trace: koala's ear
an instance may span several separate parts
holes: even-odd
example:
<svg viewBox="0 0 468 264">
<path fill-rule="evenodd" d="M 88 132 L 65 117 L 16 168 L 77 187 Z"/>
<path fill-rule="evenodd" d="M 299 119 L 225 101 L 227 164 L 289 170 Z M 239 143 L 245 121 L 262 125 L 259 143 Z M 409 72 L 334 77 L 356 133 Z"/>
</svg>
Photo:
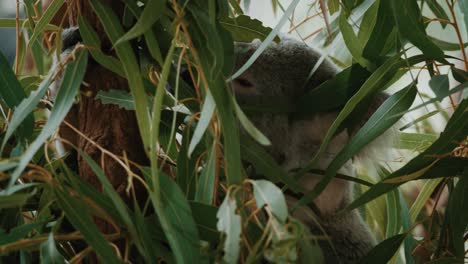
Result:
<svg viewBox="0 0 468 264">
<path fill-rule="evenodd" d="M 353 136 L 358 130 L 364 126 L 364 125 L 389 96 L 388 94 L 384 93 L 377 93 L 377 94 L 368 98 L 363 100 L 355 109 L 346 120 L 343 125 L 348 128 L 348 132 Z"/>
<path fill-rule="evenodd" d="M 62 52 L 74 46 L 80 42 L 82 41 L 82 40 L 78 27 L 72 27 L 65 29 L 62 33 Z"/>
</svg>

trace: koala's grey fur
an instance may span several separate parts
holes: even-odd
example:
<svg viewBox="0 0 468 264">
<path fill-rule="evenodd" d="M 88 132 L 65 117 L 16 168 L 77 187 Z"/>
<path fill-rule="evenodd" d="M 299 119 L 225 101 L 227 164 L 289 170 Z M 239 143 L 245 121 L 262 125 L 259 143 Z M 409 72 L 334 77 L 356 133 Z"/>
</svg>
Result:
<svg viewBox="0 0 468 264">
<path fill-rule="evenodd" d="M 292 38 L 282 37 L 281 42 L 271 44 L 249 69 L 231 83 L 234 92 L 240 106 L 251 105 L 281 101 L 287 104 L 292 104 L 305 92 L 334 77 L 338 71 L 337 67 L 328 59 L 324 60 L 309 81 L 307 79 L 312 69 L 321 56 L 321 53 Z M 288 113 L 257 113 L 248 116 L 257 128 L 261 130 L 270 140 L 272 144 L 266 149 L 288 173 L 307 164 L 318 149 L 327 131 L 338 114 L 337 110 L 333 111 L 318 113 L 306 116 Z M 375 241 L 368 228 L 357 211 L 348 212 L 343 214 L 335 214 L 351 202 L 353 190 L 351 182 L 338 179 L 334 179 L 314 202 L 320 211 L 319 222 L 332 241 L 320 241 L 326 263 L 354 263 L 364 256 L 374 245 Z M 348 132 L 344 130 L 335 136 L 319 163 L 319 169 L 326 169 L 335 156 L 349 140 Z M 63 44 L 61 60 L 67 57 L 73 49 L 81 40 L 78 29 L 74 28 L 66 29 L 62 34 Z M 243 65 L 258 47 L 261 42 L 255 41 L 251 43 L 236 43 L 237 68 Z M 293 216 L 305 223 L 315 235 L 322 235 L 313 218 L 315 212 L 307 206 L 295 211 Z M 320 179 L 319 175 L 307 174 L 299 181 L 306 190 L 312 190 Z M 339 172 L 349 175 L 354 175 L 354 168 L 350 160 Z M 287 194 L 286 198 L 289 205 L 293 206 L 297 201 L 293 196 Z M 53 83 L 52 96 L 56 91 L 56 87 L 60 87 L 60 79 Z M 54 65 L 59 62 L 54 61 Z"/>
<path fill-rule="evenodd" d="M 252 66 L 231 83 L 234 92 L 240 106 L 253 105 L 260 103 L 277 102 L 279 98 L 285 103 L 293 104 L 305 92 L 334 77 L 338 71 L 335 65 L 329 60 L 325 59 L 308 82 L 307 78 L 321 56 L 321 53 L 296 40 L 283 36 L 280 43 L 272 43 L 260 56 Z M 288 173 L 306 165 L 317 151 L 326 133 L 339 112 L 335 111 L 317 113 L 305 116 L 292 113 L 256 113 L 248 115 L 254 125 L 268 137 L 272 144 L 266 149 Z M 326 263 L 354 263 L 364 256 L 374 245 L 375 241 L 367 226 L 356 210 L 346 213 L 338 214 L 336 213 L 348 205 L 352 199 L 353 187 L 351 182 L 335 178 L 314 202 L 320 212 L 318 221 L 332 241 L 320 242 Z M 335 136 L 319 163 L 319 169 L 326 169 L 337 153 L 347 144 L 349 137 L 348 132 L 344 130 Z M 236 43 L 237 68 L 243 65 L 259 46 L 261 42 L 257 40 L 251 43 Z M 293 215 L 304 223 L 317 235 L 322 235 L 313 218 L 314 213 L 310 208 L 305 207 L 295 211 Z M 308 191 L 312 190 L 320 179 L 319 175 L 307 174 L 299 180 L 302 186 Z M 351 160 L 341 168 L 340 172 L 349 175 L 354 175 L 354 169 Z M 297 201 L 293 196 L 287 195 L 287 201 L 290 206 L 294 205 Z"/>
</svg>

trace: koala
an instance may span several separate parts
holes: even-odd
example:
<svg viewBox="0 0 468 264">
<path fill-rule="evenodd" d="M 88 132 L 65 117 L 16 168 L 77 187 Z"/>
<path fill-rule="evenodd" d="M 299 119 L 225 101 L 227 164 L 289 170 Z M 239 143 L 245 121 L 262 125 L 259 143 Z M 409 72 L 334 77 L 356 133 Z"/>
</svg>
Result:
<svg viewBox="0 0 468 264">
<path fill-rule="evenodd" d="M 231 81 L 230 85 L 240 107 L 280 101 L 291 105 L 306 92 L 333 78 L 340 71 L 328 58 L 323 61 L 309 80 L 310 72 L 322 55 L 320 52 L 292 38 L 283 36 L 279 43 L 272 43 L 248 69 L 237 78 Z M 293 216 L 308 226 L 313 234 L 324 235 L 320 230 L 324 229 L 329 240 L 321 240 L 319 243 L 322 249 L 326 263 L 354 263 L 363 257 L 376 243 L 368 227 L 356 210 L 337 214 L 350 203 L 353 197 L 353 186 L 351 182 L 339 179 L 334 179 L 314 201 L 319 212 L 309 207 L 303 207 L 293 212 Z M 306 115 L 294 113 L 249 113 L 248 116 L 254 124 L 273 143 L 265 149 L 286 172 L 293 172 L 307 164 L 319 148 L 329 128 L 337 116 L 340 109 Z M 334 136 L 325 153 L 319 161 L 317 169 L 325 170 L 336 155 L 347 144 L 352 132 L 344 130 Z M 78 28 L 74 27 L 65 30 L 62 34 L 62 49 L 61 60 L 67 57 L 81 40 Z M 261 43 L 258 39 L 250 43 L 235 43 L 236 68 L 241 67 L 257 49 Z M 321 179 L 320 175 L 309 173 L 298 180 L 306 191 L 311 191 Z M 350 160 L 338 172 L 348 175 L 354 175 L 354 166 Z M 291 194 L 286 194 L 287 203 L 291 208 L 299 199 Z M 58 79 L 52 87 L 52 96 L 61 83 Z"/>
<path fill-rule="evenodd" d="M 309 80 L 308 76 L 322 55 L 320 52 L 290 37 L 283 36 L 280 43 L 272 43 L 247 70 L 231 82 L 233 92 L 240 107 L 278 101 L 288 104 L 294 104 L 296 99 L 311 89 L 332 78 L 337 74 L 338 68 L 328 59 L 324 60 Z M 330 240 L 323 240 L 319 242 L 323 252 L 326 263 L 354 263 L 363 257 L 376 243 L 369 229 L 357 211 L 337 213 L 351 203 L 353 195 L 353 184 L 349 181 L 335 178 L 319 196 L 313 201 L 319 211 L 318 221 L 325 231 Z M 285 171 L 291 173 L 307 164 L 318 150 L 328 130 L 338 114 L 340 109 L 327 112 L 321 112 L 308 115 L 293 113 L 253 113 L 247 114 L 253 123 L 271 141 L 271 145 L 265 148 Z M 317 169 L 325 170 L 337 154 L 347 143 L 352 133 L 346 129 L 334 136 L 325 153 L 318 163 Z M 236 43 L 236 68 L 241 67 L 257 49 L 261 43 L 258 39 L 250 43 Z M 323 235 L 312 216 L 317 213 L 309 207 L 304 207 L 294 211 L 293 216 L 308 226 L 315 235 Z M 299 181 L 306 191 L 311 191 L 320 180 L 322 176 L 309 173 L 302 177 Z M 352 161 L 348 161 L 339 172 L 348 175 L 355 175 Z M 286 193 L 287 204 L 291 207 L 297 202 L 297 198 Z"/>
</svg>

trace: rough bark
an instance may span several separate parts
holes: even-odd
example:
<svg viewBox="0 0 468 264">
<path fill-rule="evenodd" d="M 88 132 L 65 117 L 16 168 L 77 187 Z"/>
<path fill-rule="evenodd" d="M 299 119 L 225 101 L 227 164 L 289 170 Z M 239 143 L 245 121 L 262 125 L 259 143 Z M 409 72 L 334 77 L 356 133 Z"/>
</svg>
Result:
<svg viewBox="0 0 468 264">
<path fill-rule="evenodd" d="M 84 81 L 86 86 L 82 85 L 79 103 L 75 105 L 67 116 L 66 120 L 81 132 L 101 146 L 115 154 L 122 156 L 125 151 L 129 160 L 141 164 L 149 163 L 144 152 L 134 112 L 122 109 L 115 105 L 105 105 L 95 99 L 95 95 L 101 90 L 128 90 L 128 85 L 126 80 L 102 67 L 96 63 L 90 62 L 88 66 Z M 69 0 L 67 4 L 68 12 L 68 23 L 76 26 L 78 15 L 84 16 L 90 23 L 101 37 L 103 51 L 107 51 L 112 54 L 111 45 L 99 21 L 87 0 Z M 127 186 L 127 175 L 124 169 L 113 159 L 108 156 L 104 156 L 104 170 L 109 180 L 122 197 L 129 203 L 133 199 L 124 192 Z M 61 126 L 61 136 L 70 141 L 93 158 L 97 162 L 101 164 L 101 151 L 93 144 L 70 129 L 66 126 Z M 84 160 L 78 155 L 77 162 L 80 177 L 85 181 L 96 187 L 101 188 L 98 179 Z M 120 1 L 105 0 L 104 2 L 113 8 L 117 14 L 122 14 L 123 6 Z M 100 229 L 105 233 L 111 233 L 115 232 L 110 224 L 97 220 Z"/>
</svg>

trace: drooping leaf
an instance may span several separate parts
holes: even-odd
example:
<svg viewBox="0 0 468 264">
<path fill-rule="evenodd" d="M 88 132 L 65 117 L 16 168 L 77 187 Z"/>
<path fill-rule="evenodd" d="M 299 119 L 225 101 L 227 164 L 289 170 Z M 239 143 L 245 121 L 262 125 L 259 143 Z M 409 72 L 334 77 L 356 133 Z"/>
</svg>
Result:
<svg viewBox="0 0 468 264">
<path fill-rule="evenodd" d="M 392 1 L 388 1 L 389 9 L 393 14 L 395 22 L 402 36 L 406 38 L 421 50 L 427 58 L 437 60 L 441 62 L 445 62 L 443 51 L 428 38 L 424 28 L 424 26 L 420 16 L 421 12 L 419 9 L 417 1 L 396 0 Z"/>
<path fill-rule="evenodd" d="M 429 84 L 432 90 L 435 94 L 437 98 L 443 98 L 444 94 L 447 94 L 449 90 L 449 82 L 448 75 L 434 75 L 429 82 Z"/>
<path fill-rule="evenodd" d="M 267 48 L 271 42 L 276 36 L 281 28 L 288 19 L 291 14 L 295 9 L 300 0 L 293 0 L 287 9 L 284 13 L 280 20 L 274 28 L 268 35 L 262 43 L 256 50 L 243 66 L 242 66 L 233 74 L 229 77 L 227 81 L 232 81 L 238 77 L 250 67 L 263 52 Z"/>
<path fill-rule="evenodd" d="M 415 84 L 410 84 L 410 85 L 396 93 L 386 100 L 369 119 L 366 123 L 336 156 L 327 169 L 325 175 L 308 196 L 301 199 L 300 203 L 304 204 L 309 202 L 321 193 L 343 165 L 351 158 L 358 153 L 361 149 L 388 129 L 400 119 L 406 109 L 407 110 L 412 104 L 416 95 L 416 88 Z"/>
<path fill-rule="evenodd" d="M 102 104 L 113 104 L 118 106 L 123 109 L 128 110 L 135 110 L 134 101 L 130 93 L 126 92 L 127 91 L 119 90 L 112 89 L 108 91 L 101 90 L 96 94 L 95 99 L 101 100 Z"/>
<path fill-rule="evenodd" d="M 47 139 L 54 133 L 56 128 L 59 126 L 74 103 L 74 99 L 77 94 L 85 73 L 88 58 L 86 51 L 81 50 L 76 52 L 75 56 L 76 60 L 69 63 L 65 66 L 62 83 L 57 94 L 55 102 L 48 120 L 38 136 L 30 145 L 20 160 L 17 167 L 12 174 L 10 180 L 10 187 L 14 184 L 29 162 Z"/>
<path fill-rule="evenodd" d="M 213 203 L 213 198 L 215 191 L 216 167 L 216 163 L 217 151 L 216 142 L 213 142 L 213 145 L 208 155 L 206 164 L 201 173 L 200 178 L 199 178 L 195 195 L 195 201 L 202 203 L 209 204 L 209 205 Z"/>
<path fill-rule="evenodd" d="M 399 135 L 399 139 L 394 147 L 399 149 L 418 150 L 422 151 L 426 149 L 428 147 L 436 140 L 437 140 L 438 136 L 433 134 L 409 133 L 400 133 Z"/>
<path fill-rule="evenodd" d="M 118 39 L 115 44 L 119 46 L 122 42 L 127 41 L 145 33 L 155 23 L 164 15 L 166 6 L 166 0 L 148 0 L 141 15 L 138 20 L 136 24 L 123 36 Z"/>
<path fill-rule="evenodd" d="M 330 15 L 332 15 L 338 11 L 339 11 L 340 7 L 340 1 L 338 0 L 328 0 L 327 3 L 327 5 Z"/>
<path fill-rule="evenodd" d="M 223 260 L 227 263 L 233 264 L 237 262 L 239 256 L 240 248 L 241 236 L 240 238 L 242 228 L 241 223 L 241 217 L 236 212 L 237 208 L 237 204 L 236 200 L 227 195 L 223 202 L 220 206 L 218 210 L 217 216 L 218 220 L 217 225 L 217 229 L 221 232 L 225 234 L 225 238 L 223 248 L 224 253 Z"/>
<path fill-rule="evenodd" d="M 94 60 L 107 69 L 119 75 L 120 76 L 125 77 L 125 74 L 123 70 L 122 63 L 117 59 L 115 57 L 104 54 L 101 50 L 101 42 L 98 35 L 94 30 L 86 19 L 82 16 L 78 16 L 78 23 L 81 36 L 85 45 L 89 47 L 89 51 Z"/>
<path fill-rule="evenodd" d="M 11 69 L 7 60 L 0 51 L 0 86 L 2 87 L 0 90 L 0 97 L 10 109 L 13 109 L 20 104 L 22 100 L 26 97 L 25 93 L 17 79 L 14 72 Z M 28 115 L 20 122 L 22 123 L 21 128 L 17 130 L 19 135 L 24 138 L 24 137 L 28 137 L 32 134 L 34 126 L 34 118 L 32 114 L 28 113 Z"/>
<path fill-rule="evenodd" d="M 448 207 L 448 212 L 447 216 L 449 220 L 449 228 L 451 232 L 450 236 L 451 238 L 450 243 L 454 250 L 456 255 L 459 259 L 463 259 L 465 256 L 465 240 L 464 236 L 468 223 L 468 170 L 465 176 L 461 177 L 450 196 Z"/>
<path fill-rule="evenodd" d="M 434 44 L 435 44 L 440 48 L 445 51 L 456 51 L 460 50 L 460 45 L 457 43 L 453 43 L 442 40 L 431 36 L 429 36 L 429 37 Z M 468 47 L 468 42 L 463 43 L 463 45 L 464 48 Z"/>
<path fill-rule="evenodd" d="M 368 96 L 373 94 L 393 78 L 399 69 L 404 66 L 411 65 L 422 61 L 425 57 L 421 56 L 414 56 L 405 61 L 400 60 L 399 56 L 395 56 L 387 61 L 376 70 L 364 83 L 361 87 L 350 99 L 343 108 L 335 120 L 325 136 L 319 149 L 315 155 L 309 163 L 297 173 L 297 176 L 301 175 L 314 168 L 315 164 L 328 146 L 329 142 L 338 130 L 342 123 L 353 111 L 360 102 Z"/>
<path fill-rule="evenodd" d="M 70 195 L 67 191 L 56 188 L 54 192 L 57 198 L 57 201 L 60 207 L 64 212 L 70 222 L 83 236 L 86 241 L 95 251 L 100 257 L 103 260 L 114 263 L 120 263 L 119 259 L 116 255 L 114 249 L 109 244 L 93 221 L 91 217 L 87 212 L 88 211 L 82 201 L 77 198 Z"/>
<path fill-rule="evenodd" d="M 364 67 L 370 70 L 374 67 L 369 61 L 362 57 L 363 49 L 364 48 L 358 38 L 355 34 L 352 26 L 348 24 L 347 19 L 343 11 L 340 16 L 339 24 L 342 35 L 346 45 L 348 49 L 352 55 L 354 60 L 355 60 Z"/>
<path fill-rule="evenodd" d="M 53 234 L 54 233 L 50 233 L 48 238 L 47 241 L 46 241 L 41 244 L 40 251 L 40 259 L 41 263 L 54 264 L 64 264 L 66 263 L 65 259 L 60 253 L 57 249 Z"/>
<path fill-rule="evenodd" d="M 348 209 L 356 208 L 376 198 L 381 195 L 390 191 L 407 181 L 416 179 L 431 171 L 431 167 L 436 169 L 437 175 L 444 174 L 456 174 L 454 176 L 464 171 L 468 166 L 456 159 L 450 166 L 453 170 L 448 170 L 444 163 L 446 159 L 442 159 L 438 161 L 437 156 L 443 155 L 451 151 L 457 146 L 460 141 L 465 139 L 468 132 L 468 107 L 468 100 L 464 99 L 460 104 L 438 139 L 428 148 L 401 168 L 390 175 L 382 181 L 376 184 L 349 205 Z M 438 162 L 445 166 L 437 168 Z M 449 163 L 451 163 L 449 158 Z"/>
<path fill-rule="evenodd" d="M 114 44 L 115 50 L 119 58 L 122 63 L 123 69 L 127 78 L 131 94 L 135 102 L 135 110 L 140 134 L 146 151 L 150 149 L 149 145 L 150 133 L 150 115 L 147 100 L 147 96 L 145 92 L 143 83 L 139 67 L 133 49 L 128 41 L 121 41 L 116 47 L 115 44 L 120 37 L 124 35 L 124 31 L 119 22 L 119 20 L 111 8 L 103 4 L 101 0 L 91 0 L 90 2 L 91 6 L 96 13 L 102 24 L 107 35 L 112 43 Z"/>
<path fill-rule="evenodd" d="M 256 201 L 257 208 L 262 208 L 265 206 L 267 206 L 280 222 L 280 223 L 285 224 L 288 214 L 288 212 L 285 198 L 282 191 L 275 185 L 269 181 L 265 180 L 257 180 L 249 182 L 253 185 L 255 201 Z"/>
<path fill-rule="evenodd" d="M 438 18 L 446 21 L 450 21 L 450 20 L 447 14 L 443 8 L 437 1 L 438 0 L 428 0 L 425 2 L 429 7 L 434 14 Z M 443 29 L 444 28 L 447 26 L 447 23 L 442 22 L 444 21 L 439 21 L 439 22 Z"/>
<path fill-rule="evenodd" d="M 60 9 L 64 3 L 64 0 L 52 0 L 46 10 L 41 17 L 34 28 L 34 31 L 29 41 L 29 45 L 32 45 L 43 31 L 45 30 L 47 25 L 49 24 L 56 14 Z"/>
<path fill-rule="evenodd" d="M 201 140 L 203 135 L 208 127 L 211 121 L 212 116 L 213 116 L 216 105 L 210 91 L 207 91 L 205 97 L 205 98 L 199 120 L 196 127 L 192 137 L 190 143 L 188 151 L 188 157 L 190 157 L 194 150 Z"/>
<path fill-rule="evenodd" d="M 262 22 L 258 20 L 245 15 L 241 15 L 234 18 L 223 18 L 219 23 L 227 30 L 232 34 L 234 40 L 240 42 L 250 42 L 255 39 L 259 39 L 263 42 L 273 29 L 263 26 Z M 279 37 L 275 37 L 274 41 L 278 43 L 280 41 Z"/>
<path fill-rule="evenodd" d="M 463 14 L 465 25 L 465 29 L 468 29 L 468 3 L 465 1 L 457 1 L 460 9 Z"/>
<path fill-rule="evenodd" d="M 369 263 L 369 264 L 376 263 L 387 263 L 391 258 L 395 254 L 396 254 L 398 249 L 405 238 L 408 234 L 400 234 L 389 238 L 385 240 L 380 243 L 375 247 L 365 256 L 359 261 L 360 264 L 364 264 Z"/>
<path fill-rule="evenodd" d="M 10 122 L 2 143 L 0 153 L 3 152 L 3 149 L 10 138 L 14 131 L 18 129 L 22 129 L 21 125 L 23 121 L 28 119 L 31 115 L 32 112 L 39 102 L 44 96 L 51 83 L 53 77 L 55 73 L 55 69 L 52 69 L 49 73 L 47 77 L 43 80 L 37 90 L 34 91 L 17 106 L 10 120 Z"/>
<path fill-rule="evenodd" d="M 241 124 L 247 133 L 256 141 L 262 145 L 266 146 L 271 145 L 270 141 L 261 131 L 257 129 L 244 113 L 237 103 L 237 102 L 234 101 L 233 103 L 236 114 Z"/>
</svg>

